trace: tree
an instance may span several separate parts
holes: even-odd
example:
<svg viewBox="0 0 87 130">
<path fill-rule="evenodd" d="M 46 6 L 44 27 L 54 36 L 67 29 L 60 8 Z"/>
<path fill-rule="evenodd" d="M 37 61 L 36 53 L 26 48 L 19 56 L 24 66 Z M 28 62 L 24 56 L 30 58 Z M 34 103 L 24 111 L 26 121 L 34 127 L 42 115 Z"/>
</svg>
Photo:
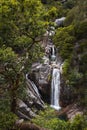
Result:
<svg viewBox="0 0 87 130">
<path fill-rule="evenodd" d="M 23 51 L 25 48 L 29 49 L 36 41 L 37 43 L 39 38 L 40 39 L 43 34 L 45 30 L 45 25 L 43 19 L 43 7 L 40 1 L 40 0 L 37 1 L 33 0 L 32 1 L 28 0 L 22 0 L 17 1 L 13 0 L 12 1 L 8 0 L 7 1 L 3 0 L 5 1 L 0 1 L 1 6 L 0 9 L 0 24 L 1 30 L 0 34 L 4 44 L 11 47 L 15 50 L 21 49 L 23 53 Z M 20 40 L 20 44 L 19 42 Z"/>
<path fill-rule="evenodd" d="M 17 0 L 4 0 L 2 1 L 0 0 L 0 44 L 0 80 L 2 84 L 1 87 L 1 92 L 4 88 L 5 92 L 4 90 L 3 92 L 9 93 L 10 100 L 11 106 L 11 111 L 15 112 L 16 108 L 16 106 L 17 90 L 18 90 L 20 86 L 22 86 L 25 79 L 25 74 L 28 67 L 28 71 L 29 70 L 31 63 L 36 60 L 40 57 L 42 56 L 41 50 L 42 50 L 41 46 L 39 42 L 40 41 L 42 36 L 45 31 L 45 24 L 43 18 L 43 13 L 44 15 L 43 8 L 43 7 L 40 1 L 40 0 Z"/>
<path fill-rule="evenodd" d="M 1 80 L 3 85 L 2 86 L 1 88 L 8 92 L 9 92 L 10 96 L 11 104 L 11 111 L 14 112 L 15 112 L 16 102 L 16 90 L 18 89 L 20 82 L 20 80 L 23 75 L 21 75 L 22 70 L 21 67 L 22 69 L 21 59 L 19 62 L 18 59 L 17 55 L 13 52 L 11 48 L 7 47 L 9 48 L 4 47 L 0 49 L 0 80 Z"/>
</svg>

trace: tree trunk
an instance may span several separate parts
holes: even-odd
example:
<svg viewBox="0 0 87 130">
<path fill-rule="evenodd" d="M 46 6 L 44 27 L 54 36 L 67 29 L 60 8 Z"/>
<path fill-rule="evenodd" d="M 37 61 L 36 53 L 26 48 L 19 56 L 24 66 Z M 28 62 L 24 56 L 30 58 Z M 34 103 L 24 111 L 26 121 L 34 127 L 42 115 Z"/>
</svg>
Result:
<svg viewBox="0 0 87 130">
<path fill-rule="evenodd" d="M 16 92 L 13 90 L 11 90 L 11 112 L 15 113 L 16 111 L 16 101 L 17 103 Z"/>
</svg>

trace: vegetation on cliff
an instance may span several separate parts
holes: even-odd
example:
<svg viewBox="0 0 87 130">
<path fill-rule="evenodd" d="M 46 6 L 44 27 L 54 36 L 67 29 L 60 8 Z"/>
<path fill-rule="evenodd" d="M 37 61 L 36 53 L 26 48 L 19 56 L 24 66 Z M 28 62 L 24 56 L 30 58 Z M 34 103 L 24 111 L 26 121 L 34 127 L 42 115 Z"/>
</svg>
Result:
<svg viewBox="0 0 87 130">
<path fill-rule="evenodd" d="M 61 130 L 59 129 L 64 130 L 86 130 L 87 128 L 87 123 L 86 116 L 79 115 L 79 114 L 75 116 L 75 117 L 72 121 L 68 121 L 63 117 L 58 117 L 57 112 L 55 112 L 55 110 L 48 107 L 45 111 L 41 112 L 43 111 L 40 112 L 38 116 L 36 116 L 36 118 L 32 120 L 33 122 L 42 127 L 46 128 L 50 130 Z"/>
<path fill-rule="evenodd" d="M 75 100 L 77 99 L 79 103 L 80 103 L 83 105 L 87 105 L 87 87 L 86 89 L 87 83 L 87 73 L 86 69 L 87 63 L 86 57 L 87 59 L 87 12 L 86 10 L 87 0 L 85 0 L 82 4 L 82 2 L 77 0 L 77 2 L 72 9 L 71 8 L 67 14 L 66 19 L 64 25 L 64 27 L 60 28 L 59 27 L 56 31 L 56 34 L 53 39 L 55 44 L 58 48 L 58 51 L 64 62 L 63 67 L 63 74 L 65 82 L 66 85 L 64 85 L 71 88 L 69 89 L 73 89 L 73 96 Z"/>
</svg>

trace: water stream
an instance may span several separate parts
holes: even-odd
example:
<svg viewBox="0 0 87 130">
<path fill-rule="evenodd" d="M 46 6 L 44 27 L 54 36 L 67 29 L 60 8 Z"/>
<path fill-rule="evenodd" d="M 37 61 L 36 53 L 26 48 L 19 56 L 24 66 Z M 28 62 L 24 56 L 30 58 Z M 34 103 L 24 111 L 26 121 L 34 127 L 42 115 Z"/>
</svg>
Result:
<svg viewBox="0 0 87 130">
<path fill-rule="evenodd" d="M 56 58 L 56 50 L 54 44 L 51 48 L 51 53 L 52 51 L 51 56 L 51 61 L 52 71 L 52 75 L 51 88 L 51 107 L 52 107 L 58 110 L 60 109 L 59 101 L 60 89 L 60 69 L 58 68 L 58 64 Z"/>
<path fill-rule="evenodd" d="M 51 107 L 52 107 L 58 110 L 60 109 L 59 101 L 60 89 L 60 70 L 57 68 L 53 68 L 52 78 L 51 87 Z"/>
</svg>

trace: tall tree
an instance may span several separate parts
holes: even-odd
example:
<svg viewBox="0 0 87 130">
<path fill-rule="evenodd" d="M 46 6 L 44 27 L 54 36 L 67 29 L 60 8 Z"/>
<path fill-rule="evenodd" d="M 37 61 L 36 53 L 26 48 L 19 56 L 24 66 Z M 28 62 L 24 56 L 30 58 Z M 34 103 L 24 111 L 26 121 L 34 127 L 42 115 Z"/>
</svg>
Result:
<svg viewBox="0 0 87 130">
<path fill-rule="evenodd" d="M 0 0 L 0 44 L 0 81 L 4 83 L 3 84 L 1 87 L 1 89 L 5 89 L 6 92 L 10 92 L 11 105 L 11 109 L 14 113 L 15 112 L 16 104 L 16 94 L 22 80 L 24 80 L 24 75 L 29 65 L 36 59 L 41 56 L 41 48 L 39 42 L 40 41 L 42 36 L 45 31 L 45 23 L 43 19 L 43 13 L 44 15 L 43 7 L 40 1 L 40 0 L 16 0 Z M 5 88 L 3 87 L 4 85 L 5 87 Z"/>
</svg>

